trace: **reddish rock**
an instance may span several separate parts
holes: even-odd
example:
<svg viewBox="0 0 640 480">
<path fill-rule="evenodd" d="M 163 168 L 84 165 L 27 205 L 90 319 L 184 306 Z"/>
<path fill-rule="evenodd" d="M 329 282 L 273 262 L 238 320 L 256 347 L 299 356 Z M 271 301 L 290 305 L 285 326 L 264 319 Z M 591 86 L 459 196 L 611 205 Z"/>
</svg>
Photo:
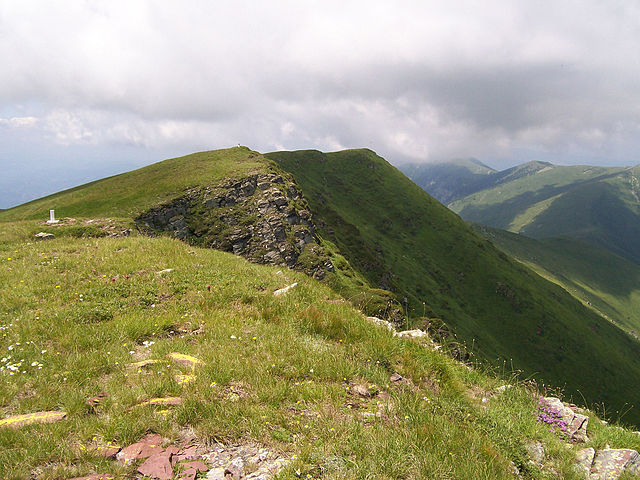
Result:
<svg viewBox="0 0 640 480">
<path fill-rule="evenodd" d="M 153 455 L 162 453 L 164 450 L 161 445 L 163 440 L 161 436 L 156 434 L 149 434 L 139 441 L 122 449 L 117 455 L 117 459 L 122 462 L 127 463 L 138 459 L 147 458 Z"/>
<path fill-rule="evenodd" d="M 148 434 L 140 440 L 141 443 L 145 443 L 152 446 L 161 446 L 162 442 L 163 442 L 163 438 L 161 435 L 157 434 L 149 433 L 151 434 Z"/>
<path fill-rule="evenodd" d="M 146 476 L 159 479 L 160 480 L 171 480 L 173 476 L 173 470 L 169 460 L 169 456 L 165 453 L 161 453 L 150 456 L 137 470 L 138 472 Z"/>
<path fill-rule="evenodd" d="M 172 456 L 178 454 L 180 451 L 181 450 L 177 447 L 175 446 L 170 446 L 165 449 L 164 453 Z"/>
<path fill-rule="evenodd" d="M 181 465 L 183 467 L 187 469 L 193 468 L 199 471 L 207 471 L 210 469 L 209 468 L 204 462 L 200 461 L 191 461 L 193 462 L 188 462 Z"/>
<path fill-rule="evenodd" d="M 198 451 L 198 447 L 193 445 L 187 446 L 182 448 L 179 452 L 172 457 L 172 463 L 174 464 L 183 460 L 191 460 L 197 458 L 200 454 Z"/>
<path fill-rule="evenodd" d="M 99 446 L 92 450 L 92 453 L 105 458 L 115 458 L 118 453 L 122 449 L 118 446 L 112 445 L 108 445 L 104 446 Z"/>
<path fill-rule="evenodd" d="M 197 475 L 197 470 L 193 468 L 190 468 L 181 473 L 177 476 L 177 480 L 195 480 Z"/>
</svg>

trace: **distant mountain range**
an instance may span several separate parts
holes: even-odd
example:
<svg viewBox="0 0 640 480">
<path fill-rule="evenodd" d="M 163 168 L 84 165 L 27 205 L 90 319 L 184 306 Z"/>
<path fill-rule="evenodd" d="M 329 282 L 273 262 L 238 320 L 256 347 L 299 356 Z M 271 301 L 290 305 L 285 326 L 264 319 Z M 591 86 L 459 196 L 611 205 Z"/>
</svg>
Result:
<svg viewBox="0 0 640 480">
<path fill-rule="evenodd" d="M 636 263 L 640 263 L 640 167 L 557 166 L 546 162 L 531 162 L 499 172 L 493 170 L 476 161 L 455 161 L 448 164 L 407 165 L 400 168 L 414 181 L 467 220 L 539 239 L 566 236 L 599 246 Z"/>
</svg>

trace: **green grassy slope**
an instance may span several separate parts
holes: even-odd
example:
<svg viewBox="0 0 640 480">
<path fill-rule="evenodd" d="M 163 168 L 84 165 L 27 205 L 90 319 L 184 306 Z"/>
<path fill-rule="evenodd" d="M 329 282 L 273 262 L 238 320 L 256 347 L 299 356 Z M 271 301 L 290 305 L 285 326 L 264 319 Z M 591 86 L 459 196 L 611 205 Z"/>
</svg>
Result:
<svg viewBox="0 0 640 480">
<path fill-rule="evenodd" d="M 0 221 L 7 221 L 29 219 L 49 219 L 48 209 L 56 209 L 56 217 L 89 217 L 96 216 L 130 218 L 153 206 L 175 197 L 177 192 L 182 192 L 188 188 L 220 181 L 221 178 L 241 176 L 247 172 L 264 168 L 264 163 L 257 160 L 259 155 L 245 147 L 235 147 L 230 149 L 202 152 L 167 160 L 133 171 L 100 180 L 64 191 L 0 212 Z"/>
<path fill-rule="evenodd" d="M 589 305 L 628 331 L 637 334 L 640 330 L 640 312 L 637 307 L 640 303 L 640 266 L 622 257 L 617 256 L 604 249 L 566 237 L 553 238 L 537 240 L 524 236 L 476 224 L 473 228 L 501 249 L 548 279 L 560 285 L 585 304 Z"/>
<path fill-rule="evenodd" d="M 186 440 L 212 450 L 222 445 L 257 444 L 292 460 L 279 478 L 370 479 L 407 478 L 444 480 L 454 478 L 477 480 L 513 478 L 511 461 L 520 468 L 522 479 L 579 478 L 574 472 L 575 451 L 536 420 L 536 393 L 520 386 L 496 393 L 500 380 L 464 366 L 441 353 L 414 342 L 393 337 L 385 328 L 375 327 L 346 303 L 326 302 L 335 295 L 327 287 L 299 273 L 251 264 L 231 254 L 192 247 L 173 239 L 140 237 L 95 239 L 63 237 L 35 244 L 29 234 L 36 222 L 0 223 L 0 304 L 0 351 L 0 419 L 16 414 L 55 409 L 68 413 L 64 420 L 51 424 L 37 424 L 15 429 L 0 427 L 0 478 L 51 480 L 107 472 L 117 479 L 134 478 L 139 461 L 126 464 L 104 458 L 95 447 L 108 443 L 126 446 L 150 432 L 160 433 L 171 446 Z M 589 425 L 590 447 L 640 448 L 640 438 L 631 432 L 600 424 L 593 415 Z M 191 370 L 166 360 L 171 351 L 194 356 L 204 363 L 194 370 L 194 381 L 180 385 L 173 377 Z M 525 445 L 533 440 L 545 443 L 547 471 L 529 463 Z M 182 397 L 182 405 L 168 407 L 139 404 L 152 397 Z M 390 384 L 389 376 L 396 371 L 412 383 L 405 387 Z M 286 296 L 274 297 L 273 291 L 295 281 L 300 284 Z M 84 400 L 101 393 L 106 395 L 96 408 L 88 406 Z M 152 366 L 131 368 L 131 362 L 157 360 Z M 355 386 L 364 387 L 370 396 L 354 394 Z M 22 364 L 16 371 L 7 367 Z"/>
<path fill-rule="evenodd" d="M 385 161 L 369 150 L 352 150 L 328 154 L 315 151 L 279 152 L 266 155 L 293 174 L 323 226 L 322 233 L 337 245 L 344 256 L 372 282 L 380 283 L 409 298 L 412 314 L 440 317 L 453 327 L 459 338 L 476 347 L 488 358 L 512 361 L 514 366 L 549 383 L 566 386 L 573 395 L 583 395 L 590 401 L 603 400 L 615 409 L 622 409 L 626 402 L 640 405 L 640 396 L 634 384 L 640 373 L 640 344 L 575 300 L 566 292 L 513 261 L 471 231 L 467 225 Z M 636 422 L 640 421 L 640 411 L 636 407 L 628 416 Z"/>
<path fill-rule="evenodd" d="M 487 189 L 475 193 L 453 203 L 449 206 L 467 220 L 538 238 L 569 236 L 600 246 L 640 264 L 640 204 L 638 194 L 637 168 L 609 168 L 577 166 L 573 167 L 554 167 L 550 169 Z"/>
<path fill-rule="evenodd" d="M 316 152 L 298 152 L 267 155 L 294 174 L 310 204 L 334 260 L 344 257 L 347 266 L 325 280 L 344 293 L 352 288 L 356 295 L 372 286 L 379 286 L 408 297 L 411 314 L 442 318 L 455 329 L 459 337 L 494 362 L 513 360 L 514 366 L 556 385 L 565 385 L 574 394 L 579 391 L 590 401 L 606 401 L 611 410 L 621 409 L 625 402 L 636 402 L 637 395 L 628 379 L 637 378 L 640 371 L 638 344 L 574 300 L 563 290 L 543 281 L 529 270 L 513 262 L 471 231 L 462 221 L 412 183 L 398 171 L 370 151 L 347 151 L 326 155 Z M 247 172 L 269 168 L 269 162 L 255 152 L 243 147 L 192 155 L 163 162 L 129 173 L 99 181 L 2 212 L 0 220 L 16 218 L 43 218 L 53 202 L 59 216 L 110 216 L 128 218 L 162 201 L 179 196 L 186 188 L 220 182 L 230 176 L 241 176 Z M 627 418 L 640 423 L 636 409 Z M 386 295 L 365 296 L 377 301 Z"/>
</svg>

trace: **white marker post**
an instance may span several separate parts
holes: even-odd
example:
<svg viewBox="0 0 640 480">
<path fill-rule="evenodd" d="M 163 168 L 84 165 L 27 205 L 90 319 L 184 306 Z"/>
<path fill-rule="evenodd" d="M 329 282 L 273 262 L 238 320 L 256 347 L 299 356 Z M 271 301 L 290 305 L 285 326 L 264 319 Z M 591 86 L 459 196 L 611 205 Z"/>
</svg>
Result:
<svg viewBox="0 0 640 480">
<path fill-rule="evenodd" d="M 51 209 L 49 211 L 50 218 L 46 223 L 50 224 L 54 224 L 59 222 L 59 220 L 56 220 L 55 217 L 54 211 L 55 210 Z"/>
</svg>

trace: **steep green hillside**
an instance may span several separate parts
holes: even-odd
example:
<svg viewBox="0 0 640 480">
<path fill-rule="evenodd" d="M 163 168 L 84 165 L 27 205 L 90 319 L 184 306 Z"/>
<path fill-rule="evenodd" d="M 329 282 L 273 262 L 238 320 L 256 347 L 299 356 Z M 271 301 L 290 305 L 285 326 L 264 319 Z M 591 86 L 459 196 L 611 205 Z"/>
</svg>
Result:
<svg viewBox="0 0 640 480">
<path fill-rule="evenodd" d="M 583 166 L 567 167 L 554 166 L 536 174 L 503 183 L 498 186 L 480 191 L 450 204 L 451 208 L 467 220 L 526 235 L 535 238 L 545 238 L 559 236 L 568 236 L 600 246 L 616 254 L 640 264 L 640 213 L 638 167 L 618 168 L 587 167 Z"/>
<path fill-rule="evenodd" d="M 640 406 L 640 397 L 633 379 L 640 378 L 640 344 L 574 299 L 566 292 L 513 261 L 473 233 L 467 225 L 373 152 L 366 150 L 353 150 L 328 154 L 315 151 L 279 152 L 266 155 L 295 176 L 320 222 L 321 233 L 337 245 L 344 256 L 370 281 L 408 297 L 412 314 L 440 317 L 455 330 L 459 338 L 493 361 L 498 359 L 552 384 L 566 385 L 567 391 L 592 401 L 603 400 L 619 409 L 629 402 Z M 627 414 L 636 422 L 640 419 L 639 409 L 635 408 Z"/>
<path fill-rule="evenodd" d="M 537 240 L 524 236 L 493 228 L 475 224 L 474 229 L 501 249 L 531 268 L 544 277 L 560 285 L 586 305 L 590 306 L 636 336 L 640 331 L 640 267 L 636 264 L 600 248 L 566 237 Z"/>
</svg>

